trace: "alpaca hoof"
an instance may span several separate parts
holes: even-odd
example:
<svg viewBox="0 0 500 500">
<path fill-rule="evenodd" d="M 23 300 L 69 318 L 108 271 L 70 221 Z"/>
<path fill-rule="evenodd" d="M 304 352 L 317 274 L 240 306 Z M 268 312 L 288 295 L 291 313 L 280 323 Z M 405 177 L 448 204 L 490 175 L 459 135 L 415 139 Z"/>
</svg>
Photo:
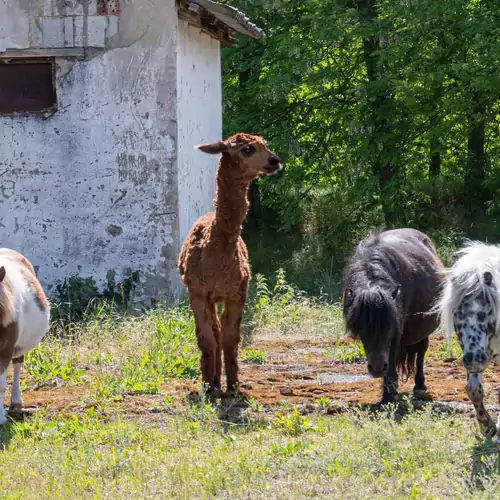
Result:
<svg viewBox="0 0 500 500">
<path fill-rule="evenodd" d="M 242 392 L 239 388 L 235 389 L 228 389 L 225 394 L 225 397 L 228 398 L 238 399 L 242 399 L 247 398 L 246 393 Z"/>
<path fill-rule="evenodd" d="M 210 389 L 205 392 L 207 398 L 214 399 L 216 399 L 221 397 L 221 390 L 219 389 Z"/>
</svg>

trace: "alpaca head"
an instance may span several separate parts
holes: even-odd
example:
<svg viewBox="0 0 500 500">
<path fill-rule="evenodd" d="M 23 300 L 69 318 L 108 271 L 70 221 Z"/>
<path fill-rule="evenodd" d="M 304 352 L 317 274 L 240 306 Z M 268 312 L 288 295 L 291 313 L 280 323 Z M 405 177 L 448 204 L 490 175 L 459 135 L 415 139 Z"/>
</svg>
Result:
<svg viewBox="0 0 500 500">
<path fill-rule="evenodd" d="M 252 180 L 258 177 L 261 173 L 267 175 L 273 175 L 280 171 L 282 167 L 280 158 L 268 149 L 266 141 L 261 137 L 243 133 L 238 133 L 223 141 L 207 144 L 202 144 L 195 147 L 199 150 L 209 154 L 221 154 L 231 160 L 232 168 L 237 169 L 247 179 Z"/>
</svg>

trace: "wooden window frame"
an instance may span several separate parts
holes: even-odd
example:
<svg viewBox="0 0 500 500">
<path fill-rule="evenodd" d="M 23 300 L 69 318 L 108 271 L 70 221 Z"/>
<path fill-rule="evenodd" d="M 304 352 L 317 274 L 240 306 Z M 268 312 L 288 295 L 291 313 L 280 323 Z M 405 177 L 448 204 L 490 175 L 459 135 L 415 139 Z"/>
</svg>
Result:
<svg viewBox="0 0 500 500">
<path fill-rule="evenodd" d="M 14 106 L 11 108 L 4 103 L 0 102 L 0 116 L 25 115 L 38 115 L 48 113 L 52 114 L 57 111 L 57 98 L 56 79 L 55 74 L 56 70 L 55 57 L 32 57 L 12 58 L 0 57 L 0 66 L 4 67 L 8 65 L 17 66 L 22 66 L 38 64 L 46 64 L 50 65 L 50 69 L 52 92 L 51 100 L 50 104 L 47 102 L 38 106 Z M 43 84 L 47 85 L 48 81 Z"/>
</svg>

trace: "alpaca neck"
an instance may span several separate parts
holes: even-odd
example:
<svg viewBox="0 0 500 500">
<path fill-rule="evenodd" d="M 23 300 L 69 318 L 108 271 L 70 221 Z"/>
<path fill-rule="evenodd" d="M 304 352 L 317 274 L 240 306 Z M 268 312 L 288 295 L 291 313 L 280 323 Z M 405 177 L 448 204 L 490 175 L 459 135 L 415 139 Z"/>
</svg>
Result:
<svg viewBox="0 0 500 500">
<path fill-rule="evenodd" d="M 241 228 L 246 216 L 249 204 L 247 197 L 250 184 L 250 181 L 242 177 L 237 166 L 233 165 L 231 159 L 225 155 L 222 155 L 217 172 L 217 190 L 215 202 L 216 211 L 214 230 L 229 244 L 236 243 L 241 233 Z"/>
</svg>

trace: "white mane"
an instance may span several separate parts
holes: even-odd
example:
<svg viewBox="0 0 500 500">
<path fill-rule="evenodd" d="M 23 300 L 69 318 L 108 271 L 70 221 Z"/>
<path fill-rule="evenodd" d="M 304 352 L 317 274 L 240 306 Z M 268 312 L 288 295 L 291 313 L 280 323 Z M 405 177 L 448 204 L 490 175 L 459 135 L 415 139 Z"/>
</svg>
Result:
<svg viewBox="0 0 500 500">
<path fill-rule="evenodd" d="M 481 291 L 485 294 L 492 305 L 494 315 L 496 319 L 496 332 L 500 327 L 499 309 L 500 305 L 500 246 L 471 241 L 456 253 L 460 257 L 446 274 L 446 279 L 441 296 L 432 311 L 438 313 L 441 325 L 448 335 L 454 332 L 454 314 L 459 305 L 467 295 L 475 294 Z M 492 284 L 487 286 L 484 281 L 484 274 L 488 270 L 492 276 Z"/>
</svg>

